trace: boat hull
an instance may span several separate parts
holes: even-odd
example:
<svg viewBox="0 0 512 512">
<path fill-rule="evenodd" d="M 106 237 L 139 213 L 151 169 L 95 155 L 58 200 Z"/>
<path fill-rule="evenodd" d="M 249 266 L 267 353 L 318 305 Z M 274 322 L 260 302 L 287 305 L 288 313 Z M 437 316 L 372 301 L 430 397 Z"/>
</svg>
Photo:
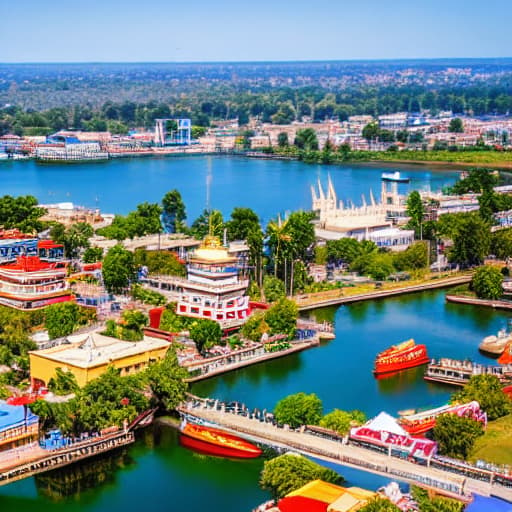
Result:
<svg viewBox="0 0 512 512">
<path fill-rule="evenodd" d="M 183 434 L 180 437 L 180 444 L 185 447 L 194 451 L 200 452 L 200 453 L 219 457 L 234 458 L 256 458 L 260 455 L 231 448 L 224 447 L 189 437 Z"/>
<path fill-rule="evenodd" d="M 426 355 L 418 359 L 396 363 L 388 364 L 384 364 L 376 363 L 374 370 L 374 374 L 377 376 L 381 376 L 386 374 L 395 373 L 399 371 L 419 366 L 426 364 L 430 362 L 430 358 Z"/>
<path fill-rule="evenodd" d="M 184 427 L 181 431 L 180 442 L 185 447 L 211 455 L 223 457 L 238 458 L 258 458 L 262 453 L 261 449 L 249 442 L 239 437 L 221 430 L 209 427 L 189 424 Z"/>
</svg>

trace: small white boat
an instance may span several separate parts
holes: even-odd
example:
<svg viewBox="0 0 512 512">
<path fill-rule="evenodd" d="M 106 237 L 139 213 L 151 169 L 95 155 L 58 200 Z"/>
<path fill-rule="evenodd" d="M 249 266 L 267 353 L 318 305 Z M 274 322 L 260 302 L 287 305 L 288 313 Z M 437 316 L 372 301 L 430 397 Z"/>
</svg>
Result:
<svg viewBox="0 0 512 512">
<path fill-rule="evenodd" d="M 509 342 L 512 341 L 512 332 L 506 331 L 508 330 L 504 328 L 499 330 L 497 334 L 488 336 L 483 339 L 479 346 L 479 351 L 496 356 L 500 356 Z"/>
</svg>

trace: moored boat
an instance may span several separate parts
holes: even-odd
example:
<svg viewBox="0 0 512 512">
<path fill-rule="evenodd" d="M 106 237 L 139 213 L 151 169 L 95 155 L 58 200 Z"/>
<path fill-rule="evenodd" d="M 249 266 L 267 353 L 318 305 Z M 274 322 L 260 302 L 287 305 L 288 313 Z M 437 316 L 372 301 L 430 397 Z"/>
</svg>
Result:
<svg viewBox="0 0 512 512">
<path fill-rule="evenodd" d="M 473 401 L 468 403 L 452 405 L 448 404 L 432 409 L 411 413 L 409 411 L 399 412 L 400 418 L 398 422 L 404 430 L 405 430 L 411 435 L 416 436 L 424 434 L 434 428 L 438 417 L 444 414 L 453 414 L 460 416 L 469 417 L 486 425 L 487 421 L 486 413 L 481 410 L 478 401 Z"/>
<path fill-rule="evenodd" d="M 215 428 L 195 424 L 187 423 L 181 430 L 180 442 L 184 446 L 207 454 L 225 457 L 248 458 L 255 458 L 261 456 L 262 450 L 253 444 L 237 436 Z"/>
<path fill-rule="evenodd" d="M 507 331 L 506 329 L 500 329 L 496 335 L 492 335 L 485 337 L 482 341 L 479 346 L 479 350 L 484 353 L 494 356 L 500 356 L 503 352 L 510 341 L 512 341 L 512 333 Z"/>
<path fill-rule="evenodd" d="M 390 373 L 405 369 L 410 368 L 428 363 L 430 360 L 427 354 L 426 346 L 422 344 L 417 345 L 412 338 L 395 346 L 393 346 L 378 354 L 375 361 L 374 374 L 379 375 Z"/>
</svg>

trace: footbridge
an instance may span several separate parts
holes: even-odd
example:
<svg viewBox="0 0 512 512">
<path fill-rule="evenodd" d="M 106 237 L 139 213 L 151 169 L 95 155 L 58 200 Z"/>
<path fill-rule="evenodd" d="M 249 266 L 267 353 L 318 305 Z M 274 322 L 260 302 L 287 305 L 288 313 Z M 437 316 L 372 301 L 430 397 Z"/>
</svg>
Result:
<svg viewBox="0 0 512 512">
<path fill-rule="evenodd" d="M 272 414 L 258 411 L 249 412 L 245 406 L 236 402 L 227 404 L 211 399 L 206 399 L 190 395 L 188 401 L 178 408 L 181 415 L 189 420 L 214 425 L 258 443 L 273 447 L 280 451 L 292 451 L 308 456 L 363 470 L 426 487 L 434 488 L 443 494 L 461 499 L 468 499 L 472 493 L 503 498 L 512 502 L 512 480 L 498 478 L 490 471 L 482 470 L 464 463 L 440 457 L 432 458 L 421 464 L 393 456 L 389 453 L 385 453 L 357 445 L 346 437 L 342 438 L 334 432 L 321 429 L 302 427 L 297 430 L 277 425 Z"/>
</svg>

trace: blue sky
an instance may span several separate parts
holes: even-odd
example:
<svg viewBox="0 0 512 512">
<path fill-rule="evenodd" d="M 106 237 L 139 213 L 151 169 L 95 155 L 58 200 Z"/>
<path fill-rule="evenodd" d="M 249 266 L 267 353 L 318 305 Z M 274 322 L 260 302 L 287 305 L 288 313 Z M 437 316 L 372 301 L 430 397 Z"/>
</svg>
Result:
<svg viewBox="0 0 512 512">
<path fill-rule="evenodd" d="M 373 59 L 458 57 L 506 57 L 512 55 L 512 0 L 476 0 L 286 0 L 201 0 L 177 2 L 173 0 L 78 0 L 72 1 L 14 0 L 0 0 L 0 62 L 181 61 L 300 60 Z"/>
</svg>

